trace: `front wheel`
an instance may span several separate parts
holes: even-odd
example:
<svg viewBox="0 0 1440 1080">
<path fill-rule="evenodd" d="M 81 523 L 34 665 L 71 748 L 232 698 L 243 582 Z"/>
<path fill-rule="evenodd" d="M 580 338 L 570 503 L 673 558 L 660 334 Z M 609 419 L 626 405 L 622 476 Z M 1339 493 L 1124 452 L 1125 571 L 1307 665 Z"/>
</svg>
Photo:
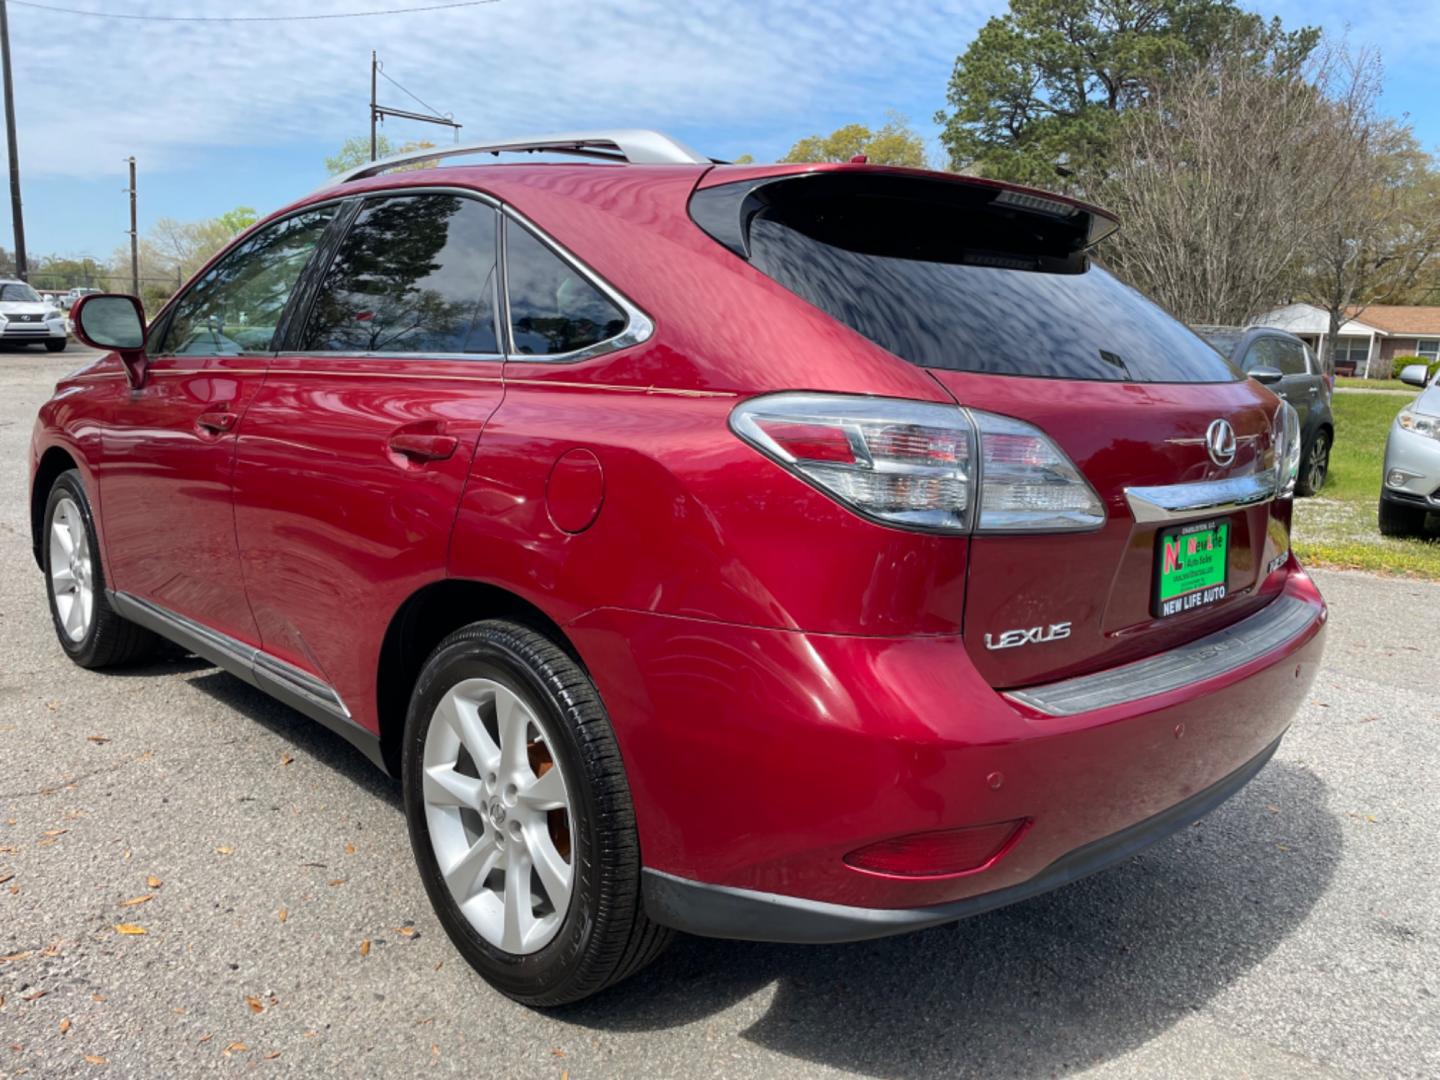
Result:
<svg viewBox="0 0 1440 1080">
<path fill-rule="evenodd" d="M 1303 461 L 1295 493 L 1301 496 L 1313 496 L 1322 489 L 1328 476 L 1328 467 L 1331 445 L 1331 437 L 1325 429 L 1319 429 L 1311 441 L 1309 451 Z"/>
<path fill-rule="evenodd" d="M 59 352 L 64 351 L 67 345 L 67 339 L 60 338 L 58 339 L 50 339 L 45 342 L 46 349 L 50 352 Z"/>
<path fill-rule="evenodd" d="M 71 659 L 84 668 L 102 668 L 151 658 L 163 644 L 156 635 L 118 615 L 109 604 L 105 590 L 105 576 L 91 510 L 79 472 L 73 469 L 59 475 L 51 489 L 45 510 L 42 555 L 50 609 L 58 640 Z"/>
<path fill-rule="evenodd" d="M 1378 518 L 1379 530 L 1382 535 L 1392 537 L 1417 537 L 1423 532 L 1427 512 L 1425 508 L 1403 505 L 1382 498 L 1379 504 Z"/>
<path fill-rule="evenodd" d="M 657 956 L 673 935 L 646 918 L 641 897 L 639 847 L 630 795 L 614 734 L 595 686 L 579 665 L 547 638 L 521 625 L 499 620 L 474 623 L 445 638 L 426 662 L 411 699 L 403 755 L 404 800 L 412 846 L 427 893 L 448 936 L 467 961 L 498 990 L 525 1005 L 552 1006 L 580 1000 L 632 974 Z"/>
</svg>

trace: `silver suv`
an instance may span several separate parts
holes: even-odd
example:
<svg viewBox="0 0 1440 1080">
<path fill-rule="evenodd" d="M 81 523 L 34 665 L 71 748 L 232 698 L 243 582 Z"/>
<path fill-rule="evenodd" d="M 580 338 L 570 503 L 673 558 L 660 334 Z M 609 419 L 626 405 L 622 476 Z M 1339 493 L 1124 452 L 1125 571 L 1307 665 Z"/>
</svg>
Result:
<svg viewBox="0 0 1440 1080">
<path fill-rule="evenodd" d="M 1429 386 L 1410 404 L 1400 411 L 1392 425 L 1387 442 L 1379 510 L 1379 527 L 1382 534 L 1389 536 L 1415 536 L 1423 533 L 1428 512 L 1440 514 L 1440 377 L 1429 379 Z M 1400 379 L 1408 384 L 1426 388 L 1427 366 L 1416 364 L 1401 370 Z"/>
</svg>

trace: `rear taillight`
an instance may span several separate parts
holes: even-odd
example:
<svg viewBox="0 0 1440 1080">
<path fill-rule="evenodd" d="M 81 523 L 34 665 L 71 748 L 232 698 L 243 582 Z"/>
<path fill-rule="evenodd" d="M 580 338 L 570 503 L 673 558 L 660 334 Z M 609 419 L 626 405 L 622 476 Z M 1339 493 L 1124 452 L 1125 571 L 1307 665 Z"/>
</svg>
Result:
<svg viewBox="0 0 1440 1080">
<path fill-rule="evenodd" d="M 814 394 L 781 394 L 747 400 L 732 412 L 731 425 L 738 435 L 822 491 L 865 516 L 893 525 L 948 533 L 1074 530 L 1096 527 L 1104 522 L 1103 504 L 1064 453 L 1040 430 L 1019 420 L 957 407 L 894 399 Z"/>
<path fill-rule="evenodd" d="M 1027 823 L 1025 818 L 985 825 L 912 834 L 871 844 L 851 852 L 844 857 L 844 862 L 852 868 L 884 876 L 913 877 L 942 877 L 975 872 L 991 865 L 1010 849 Z"/>
</svg>

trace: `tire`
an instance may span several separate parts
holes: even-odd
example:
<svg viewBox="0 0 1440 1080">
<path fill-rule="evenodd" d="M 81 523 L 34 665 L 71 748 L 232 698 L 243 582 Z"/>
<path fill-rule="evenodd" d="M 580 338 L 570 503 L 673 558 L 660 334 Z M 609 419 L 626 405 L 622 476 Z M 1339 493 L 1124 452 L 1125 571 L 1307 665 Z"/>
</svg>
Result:
<svg viewBox="0 0 1440 1080">
<path fill-rule="evenodd" d="M 1313 496 L 1322 489 L 1328 476 L 1328 466 L 1332 440 L 1329 432 L 1323 428 L 1319 428 L 1314 436 L 1303 458 L 1295 493 L 1301 496 Z"/>
<path fill-rule="evenodd" d="M 1385 536 L 1394 537 L 1412 537 L 1420 535 L 1423 531 L 1427 512 L 1425 508 L 1404 505 L 1382 498 L 1379 503 L 1378 520 L 1380 533 Z"/>
<path fill-rule="evenodd" d="M 67 339 L 62 338 L 60 339 L 50 339 L 45 342 L 45 347 L 48 352 L 56 353 L 64 351 L 67 345 Z"/>
<path fill-rule="evenodd" d="M 105 594 L 105 578 L 90 505 L 78 470 L 62 472 L 50 490 L 45 510 L 41 549 L 50 611 L 59 642 L 69 657 L 80 666 L 94 670 L 154 658 L 165 644 L 158 636 L 118 615 L 111 607 Z M 61 566 L 58 560 L 69 557 L 63 548 L 68 542 L 77 553 L 76 559 Z"/>
<path fill-rule="evenodd" d="M 498 991 L 527 1006 L 553 1006 L 581 1000 L 633 974 L 660 955 L 674 933 L 651 922 L 644 912 L 640 886 L 641 858 L 629 789 L 614 734 L 595 686 L 578 664 L 546 637 L 520 624 L 496 620 L 469 624 L 442 641 L 425 663 L 412 695 L 404 737 L 402 768 L 406 817 L 419 873 L 442 925 L 460 954 Z M 441 871 L 442 853 L 451 877 Z"/>
</svg>

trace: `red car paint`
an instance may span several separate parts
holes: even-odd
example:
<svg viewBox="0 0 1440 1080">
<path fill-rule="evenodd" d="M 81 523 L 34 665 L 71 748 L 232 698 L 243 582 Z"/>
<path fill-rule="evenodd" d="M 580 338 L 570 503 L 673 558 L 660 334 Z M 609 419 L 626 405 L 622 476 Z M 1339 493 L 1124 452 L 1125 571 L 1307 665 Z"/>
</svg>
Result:
<svg viewBox="0 0 1440 1080">
<path fill-rule="evenodd" d="M 391 746 L 405 715 L 380 695 L 386 643 L 409 599 L 446 581 L 475 581 L 536 608 L 558 628 L 600 688 L 624 755 L 646 867 L 690 880 L 860 906 L 916 908 L 1022 883 L 1068 851 L 1140 821 L 1235 771 L 1283 733 L 1314 675 L 1323 643 L 1324 601 L 1288 552 L 1289 503 L 1281 500 L 1238 513 L 1226 602 L 1158 623 L 1149 614 L 1155 529 L 1130 517 L 1124 487 L 1208 479 L 1221 473 L 1196 441 L 1216 415 L 1228 416 L 1251 456 L 1269 439 L 1277 400 L 1254 382 L 1180 385 L 1044 380 L 921 369 L 906 363 L 797 297 L 698 229 L 686 206 L 697 187 L 797 170 L 544 164 L 412 171 L 347 184 L 343 195 L 434 186 L 474 189 L 520 211 L 656 321 L 645 343 L 576 363 L 286 353 L 246 358 L 153 357 L 145 384 L 133 389 L 114 353 L 65 378 L 40 413 L 32 449 L 32 476 L 63 452 L 80 470 L 95 507 L 109 584 L 268 652 L 335 687 L 357 725 Z M 1067 452 L 1105 504 L 1107 523 L 1089 534 L 969 537 L 910 531 L 867 521 L 757 453 L 726 426 L 735 405 L 758 394 L 797 390 L 870 395 L 976 408 L 1033 422 Z M 1041 716 L 997 692 L 1113 667 L 1193 640 L 1256 611 L 1283 593 L 1311 607 L 1307 632 L 1238 670 L 1139 701 L 1067 718 Z M 1029 823 L 978 872 L 922 879 L 860 871 L 844 861 L 858 847 L 910 833 L 1006 821 Z M 1043 647 L 987 650 L 984 633 L 1062 620 L 1072 634 Z"/>
</svg>

